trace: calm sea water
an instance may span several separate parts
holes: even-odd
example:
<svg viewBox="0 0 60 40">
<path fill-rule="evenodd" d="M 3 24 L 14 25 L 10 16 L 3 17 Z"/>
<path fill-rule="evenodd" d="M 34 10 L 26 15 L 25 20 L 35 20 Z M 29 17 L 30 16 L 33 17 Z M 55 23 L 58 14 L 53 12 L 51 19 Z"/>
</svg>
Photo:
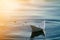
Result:
<svg viewBox="0 0 60 40">
<path fill-rule="evenodd" d="M 43 8 L 42 12 L 43 11 L 45 12 L 41 14 L 44 14 L 40 17 L 44 17 L 42 18 L 46 19 L 46 40 L 60 40 L 60 5 L 59 0 L 55 1 L 54 3 L 54 1 L 48 2 L 44 5 L 42 6 L 37 6 Z M 42 40 L 40 39 L 33 39 L 36 40 Z M 39 21 L 37 20 L 36 18 L 37 22 Z M 38 36 L 37 38 L 39 38 Z M 39 18 L 39 17 L 38 16 L 38 18 Z"/>
<path fill-rule="evenodd" d="M 55 1 L 57 2 L 52 2 L 48 3 L 50 2 L 45 3 L 47 4 L 42 7 L 46 9 L 44 10 L 45 12 L 43 16 L 41 17 L 44 17 L 46 20 L 46 40 L 60 40 L 60 3 L 58 1 L 60 0 Z M 39 38 L 39 40 L 40 40 L 40 39 Z"/>
<path fill-rule="evenodd" d="M 39 16 L 34 16 L 35 19 L 36 17 L 35 21 L 36 20 L 35 22 L 37 23 L 41 21 L 38 20 L 43 19 L 45 19 L 46 23 L 46 40 L 60 40 L 60 4 L 59 0 L 55 1 L 47 2 L 43 5 L 31 5 L 38 8 L 41 8 L 41 10 L 39 9 L 40 10 L 36 10 L 37 15 L 38 14 L 42 14 Z M 33 39 L 36 40 L 43 40 L 41 39 L 40 38 L 40 36 L 36 37 L 37 38 L 39 39 Z M 33 16 L 31 17 L 33 18 Z"/>
</svg>

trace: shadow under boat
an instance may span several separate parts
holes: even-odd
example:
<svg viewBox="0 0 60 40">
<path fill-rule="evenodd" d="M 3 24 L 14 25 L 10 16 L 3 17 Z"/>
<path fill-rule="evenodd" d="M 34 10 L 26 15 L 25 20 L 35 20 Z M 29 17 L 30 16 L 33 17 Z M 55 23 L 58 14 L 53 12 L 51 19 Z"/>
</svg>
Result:
<svg viewBox="0 0 60 40">
<path fill-rule="evenodd" d="M 30 38 L 32 38 L 32 39 L 40 35 L 43 35 L 45 39 L 45 36 L 44 29 L 40 28 L 35 27 L 37 26 L 31 25 L 32 31 L 32 33 Z"/>
<path fill-rule="evenodd" d="M 33 38 L 37 36 L 41 35 L 45 36 L 45 34 L 42 28 L 38 28 L 33 25 L 31 25 L 32 31 L 31 38 Z"/>
</svg>

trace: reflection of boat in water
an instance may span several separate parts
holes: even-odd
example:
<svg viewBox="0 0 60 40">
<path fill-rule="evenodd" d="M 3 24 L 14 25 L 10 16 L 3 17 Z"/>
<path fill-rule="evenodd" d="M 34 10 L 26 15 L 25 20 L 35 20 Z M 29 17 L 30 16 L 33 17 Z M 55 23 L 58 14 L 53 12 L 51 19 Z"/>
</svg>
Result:
<svg viewBox="0 0 60 40">
<path fill-rule="evenodd" d="M 37 36 L 42 35 L 44 36 L 44 40 L 45 40 L 45 35 L 46 37 L 45 32 L 45 28 L 40 28 L 37 27 L 33 25 L 31 25 L 32 31 L 31 37 L 32 39 L 33 40 L 33 38 Z M 43 26 L 45 27 L 45 22 L 46 21 L 42 22 Z"/>
<path fill-rule="evenodd" d="M 37 36 L 41 35 L 45 36 L 45 34 L 42 28 L 38 28 L 32 25 L 31 24 L 32 31 L 31 38 L 33 38 Z"/>
</svg>

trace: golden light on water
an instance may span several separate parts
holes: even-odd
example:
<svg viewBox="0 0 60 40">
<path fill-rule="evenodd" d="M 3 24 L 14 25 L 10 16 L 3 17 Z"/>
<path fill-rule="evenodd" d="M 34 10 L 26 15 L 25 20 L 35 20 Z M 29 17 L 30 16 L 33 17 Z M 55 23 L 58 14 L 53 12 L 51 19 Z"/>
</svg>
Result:
<svg viewBox="0 0 60 40">
<path fill-rule="evenodd" d="M 23 10 L 30 9 L 35 9 L 35 7 L 31 7 L 30 5 L 30 7 L 26 4 L 34 4 L 38 3 L 41 4 L 42 2 L 42 6 L 45 2 L 44 0 L 37 0 L 39 1 L 35 0 L 0 0 L 0 12 L 1 16 L 2 14 L 8 17 L 12 16 L 16 14 L 16 15 L 20 14 L 18 15 L 26 15 L 27 12 L 23 12 L 19 10 Z M 30 15 L 32 15 L 31 13 Z"/>
<path fill-rule="evenodd" d="M 0 35 L 5 35 L 7 32 L 4 31 L 8 31 L 11 30 L 8 26 L 7 28 L 7 23 L 8 25 L 9 21 L 15 21 L 17 19 L 14 19 L 14 17 L 20 15 L 20 16 L 25 14 L 26 15 L 25 13 L 27 12 L 23 12 L 22 10 L 22 12 L 18 10 L 26 9 L 30 9 L 34 7 L 29 7 L 24 5 L 31 3 L 33 4 L 36 3 L 36 1 L 37 1 L 37 3 L 39 2 L 40 3 L 44 3 L 44 1 L 38 1 L 37 0 L 35 1 L 33 0 L 0 0 Z M 23 13 L 23 14 L 22 15 L 22 13 Z M 32 16 L 32 13 L 31 14 Z M 1 37 L 2 36 L 0 36 L 0 37 Z"/>
</svg>

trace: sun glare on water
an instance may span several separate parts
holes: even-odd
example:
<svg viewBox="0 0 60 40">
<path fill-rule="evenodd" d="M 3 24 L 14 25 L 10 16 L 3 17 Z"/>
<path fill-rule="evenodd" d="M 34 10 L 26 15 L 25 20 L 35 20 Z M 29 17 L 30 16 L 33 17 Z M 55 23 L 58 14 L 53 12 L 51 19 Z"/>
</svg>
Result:
<svg viewBox="0 0 60 40">
<path fill-rule="evenodd" d="M 18 15 L 24 15 L 25 13 L 20 11 L 18 11 L 24 9 L 26 7 L 27 10 L 27 6 L 24 6 L 25 4 L 32 3 L 34 2 L 34 0 L 0 0 L 0 35 L 3 35 L 3 32 L 5 34 L 5 31 L 10 30 L 9 27 L 7 27 L 7 25 L 9 23 L 9 21 L 11 21 L 14 20 L 14 17 L 13 16 L 16 16 L 16 15 L 18 16 Z M 44 1 L 40 1 L 40 2 L 44 2 Z M 32 9 L 29 7 L 29 9 Z M 24 14 L 21 13 L 24 13 Z M 36 1 L 35 1 L 36 2 Z M 13 18 L 12 17 L 13 17 Z"/>
<path fill-rule="evenodd" d="M 9 22 L 13 21 L 14 23 L 15 20 L 13 16 L 24 15 L 20 13 L 22 11 L 19 12 L 18 10 L 20 9 L 21 10 L 24 4 L 25 4 L 29 1 L 25 0 L 0 0 L 0 38 L 4 38 L 4 34 L 5 35 L 11 31 L 11 27 L 8 27 Z"/>
</svg>

